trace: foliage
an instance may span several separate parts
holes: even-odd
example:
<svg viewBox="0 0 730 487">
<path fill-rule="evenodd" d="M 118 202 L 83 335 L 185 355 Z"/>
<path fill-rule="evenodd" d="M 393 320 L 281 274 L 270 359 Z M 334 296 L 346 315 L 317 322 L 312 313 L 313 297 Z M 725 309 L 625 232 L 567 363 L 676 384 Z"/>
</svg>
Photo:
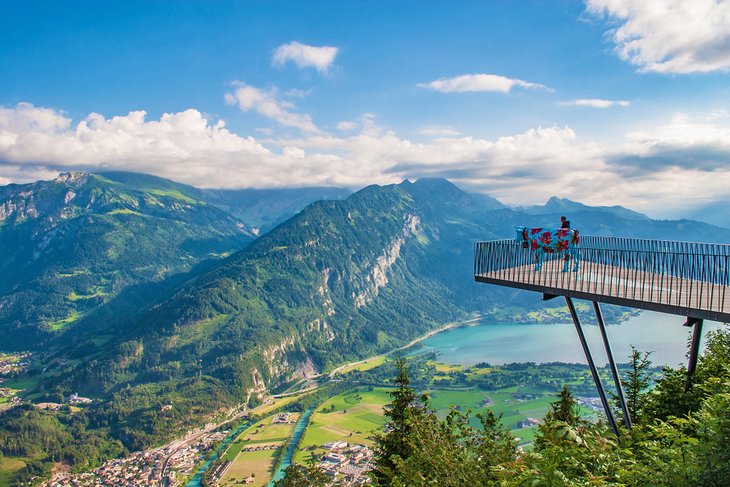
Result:
<svg viewBox="0 0 730 487">
<path fill-rule="evenodd" d="M 274 482 L 274 487 L 325 487 L 329 482 L 329 478 L 315 465 L 306 466 L 299 464 L 293 464 L 285 469 L 285 476 L 280 480 Z"/>
<path fill-rule="evenodd" d="M 630 367 L 621 378 L 621 382 L 625 395 L 626 405 L 630 418 L 635 424 L 639 423 L 644 408 L 645 398 L 645 393 L 651 382 L 651 362 L 649 359 L 651 352 L 641 352 L 632 346 L 629 365 Z"/>
</svg>

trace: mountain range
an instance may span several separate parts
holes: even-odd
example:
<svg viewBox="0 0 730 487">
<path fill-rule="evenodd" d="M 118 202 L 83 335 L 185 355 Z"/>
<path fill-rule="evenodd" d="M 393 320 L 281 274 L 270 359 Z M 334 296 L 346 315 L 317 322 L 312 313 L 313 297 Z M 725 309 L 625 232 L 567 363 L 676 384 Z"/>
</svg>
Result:
<svg viewBox="0 0 730 487">
<path fill-rule="evenodd" d="M 1 271 L 10 277 L 0 286 L 0 334 L 12 338 L 5 347 L 40 352 L 31 373 L 40 381 L 32 399 L 78 392 L 100 400 L 94 415 L 100 423 L 116 425 L 111 435 L 136 449 L 169 434 L 170 423 L 158 421 L 160 404 L 172 404 L 176 411 L 198 411 L 243 402 L 257 402 L 267 393 L 303 377 L 325 372 L 344 362 L 395 348 L 440 325 L 479 314 L 506 321 L 544 305 L 523 292 L 473 283 L 472 268 L 473 241 L 514 237 L 514 225 L 557 226 L 559 216 L 565 213 L 584 234 L 722 242 L 730 242 L 730 230 L 690 220 L 658 221 L 621 207 L 592 207 L 553 197 L 544 207 L 510 208 L 489 197 L 466 193 L 445 179 L 423 179 L 385 186 L 370 186 L 355 193 L 339 189 L 230 192 L 199 189 L 150 176 L 120 173 L 94 174 L 63 174 L 53 181 L 0 187 L 0 245 L 11 258 L 3 260 Z M 256 238 L 252 228 L 287 219 Z M 193 421 L 195 415 L 179 416 L 180 424 Z M 257 213 L 256 223 L 241 219 Z M 286 219 L 299 205 L 305 208 Z"/>
</svg>

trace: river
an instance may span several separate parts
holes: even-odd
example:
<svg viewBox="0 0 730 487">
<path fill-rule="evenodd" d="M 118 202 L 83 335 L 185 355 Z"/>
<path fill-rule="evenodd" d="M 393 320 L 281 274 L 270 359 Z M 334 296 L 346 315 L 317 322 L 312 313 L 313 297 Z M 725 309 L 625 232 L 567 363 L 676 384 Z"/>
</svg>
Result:
<svg viewBox="0 0 730 487">
<path fill-rule="evenodd" d="M 548 324 L 498 323 L 480 322 L 472 326 L 454 328 L 427 338 L 414 347 L 410 353 L 436 352 L 440 361 L 453 364 L 473 365 L 482 361 L 496 365 L 514 362 L 533 362 L 540 363 L 553 362 L 586 363 L 573 323 Z M 608 325 L 606 330 L 617 362 L 627 362 L 632 345 L 643 351 L 652 351 L 651 359 L 654 364 L 676 366 L 685 362 L 690 329 L 682 326 L 684 319 L 678 316 L 645 311 L 619 324 Z M 586 336 L 597 364 L 603 364 L 607 362 L 598 326 L 583 322 Z M 703 329 L 703 344 L 707 332 L 722 327 L 721 323 L 705 321 Z"/>
<path fill-rule="evenodd" d="M 270 487 L 277 481 L 283 479 L 285 475 L 284 471 L 290 466 L 297 447 L 304 432 L 309 424 L 310 419 L 317 405 L 312 405 L 304 412 L 295 426 L 294 430 L 286 446 L 286 450 L 282 460 L 268 485 Z"/>
</svg>

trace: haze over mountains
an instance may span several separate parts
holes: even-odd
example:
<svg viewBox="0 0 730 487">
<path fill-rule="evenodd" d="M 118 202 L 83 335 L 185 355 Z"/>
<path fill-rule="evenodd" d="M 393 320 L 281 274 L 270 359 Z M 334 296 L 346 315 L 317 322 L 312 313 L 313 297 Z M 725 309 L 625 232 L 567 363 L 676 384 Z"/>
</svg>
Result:
<svg viewBox="0 0 730 487">
<path fill-rule="evenodd" d="M 0 334 L 5 337 L 2 348 L 40 352 L 33 374 L 40 376 L 39 394 L 80 392 L 101 400 L 98 415 L 113 415 L 119 427 L 112 435 L 136 449 L 164 436 L 170 424 L 155 422 L 159 403 L 172 404 L 182 412 L 254 400 L 289 382 L 326 371 L 346 361 L 392 349 L 436 327 L 477 313 L 514 320 L 542 303 L 519 292 L 473 283 L 472 241 L 513 237 L 515 224 L 554 227 L 563 213 L 585 234 L 729 242 L 730 231 L 695 221 L 657 221 L 622 207 L 591 207 L 553 197 L 545 206 L 513 209 L 485 196 L 466 193 L 444 179 L 427 179 L 386 186 L 370 186 L 353 194 L 339 189 L 257 191 L 208 191 L 145 175 L 120 173 L 95 174 L 75 173 L 61 175 L 54 181 L 0 187 L 0 246 L 5 256 L 0 269 L 5 277 L 0 285 Z M 251 228 L 285 219 L 306 205 L 303 210 L 256 239 Z M 121 411 L 104 405 L 125 403 Z M 242 220 L 247 215 L 257 217 L 256 223 Z M 181 425 L 193 419 L 180 416 Z"/>
</svg>

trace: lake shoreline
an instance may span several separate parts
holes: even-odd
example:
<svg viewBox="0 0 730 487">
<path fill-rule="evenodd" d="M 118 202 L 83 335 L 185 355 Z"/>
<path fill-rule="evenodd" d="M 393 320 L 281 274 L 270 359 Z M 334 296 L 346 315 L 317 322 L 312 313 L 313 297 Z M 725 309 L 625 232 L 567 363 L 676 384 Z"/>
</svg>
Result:
<svg viewBox="0 0 730 487">
<path fill-rule="evenodd" d="M 423 347 L 411 350 L 410 354 L 434 352 L 439 362 L 469 366 L 481 362 L 486 362 L 498 365 L 513 363 L 572 363 L 585 364 L 586 360 L 572 322 L 555 323 L 547 326 L 543 323 L 490 322 L 490 318 L 470 320 L 469 326 L 449 326 L 408 344 L 408 349 L 420 343 Z M 616 360 L 621 363 L 628 362 L 632 346 L 641 351 L 652 351 L 651 359 L 655 365 L 677 366 L 685 362 L 688 330 L 681 326 L 684 320 L 676 316 L 645 311 L 617 324 L 607 326 L 608 333 Z M 600 365 L 607 359 L 598 326 L 582 326 L 595 360 Z M 716 322 L 706 322 L 705 333 L 724 326 Z"/>
</svg>

